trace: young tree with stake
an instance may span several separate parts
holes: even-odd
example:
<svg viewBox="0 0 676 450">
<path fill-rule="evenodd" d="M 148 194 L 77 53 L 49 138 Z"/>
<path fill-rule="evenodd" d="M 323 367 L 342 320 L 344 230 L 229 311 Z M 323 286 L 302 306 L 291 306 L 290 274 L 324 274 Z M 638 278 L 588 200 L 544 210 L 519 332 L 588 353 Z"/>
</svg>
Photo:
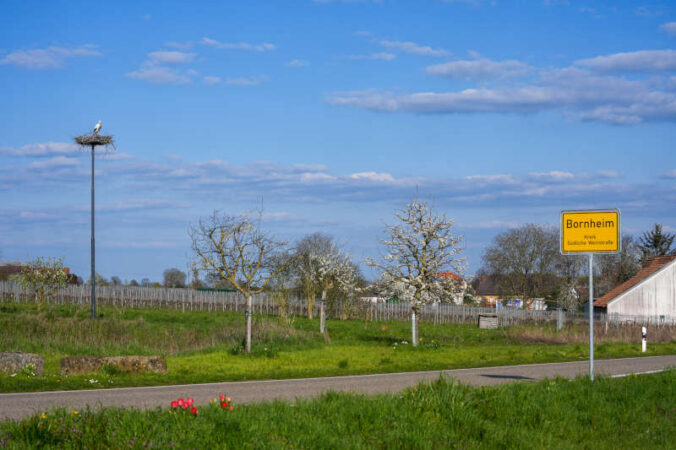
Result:
<svg viewBox="0 0 676 450">
<path fill-rule="evenodd" d="M 250 220 L 248 215 L 235 216 L 225 215 L 214 212 L 210 217 L 200 219 L 197 225 L 191 226 L 189 231 L 192 241 L 192 248 L 202 269 L 218 273 L 220 277 L 232 284 L 247 300 L 246 320 L 246 352 L 251 353 L 251 322 L 252 296 L 262 292 L 268 283 L 281 271 L 285 268 L 286 264 L 272 266 L 272 262 L 276 255 L 283 250 L 286 244 L 276 240 L 260 229 L 260 220 L 255 223 Z"/>
<path fill-rule="evenodd" d="M 450 270 L 460 275 L 465 271 L 464 258 L 460 257 L 462 250 L 459 245 L 462 238 L 452 234 L 453 219 L 434 213 L 427 203 L 415 200 L 402 209 L 395 211 L 396 225 L 385 226 L 387 238 L 381 241 L 388 251 L 381 263 L 369 258 L 367 264 L 382 271 L 380 283 L 385 293 L 411 303 L 413 346 L 418 344 L 418 313 L 422 305 L 453 300 L 453 296 L 460 291 L 461 287 L 455 278 L 440 276 L 444 272 Z"/>
</svg>

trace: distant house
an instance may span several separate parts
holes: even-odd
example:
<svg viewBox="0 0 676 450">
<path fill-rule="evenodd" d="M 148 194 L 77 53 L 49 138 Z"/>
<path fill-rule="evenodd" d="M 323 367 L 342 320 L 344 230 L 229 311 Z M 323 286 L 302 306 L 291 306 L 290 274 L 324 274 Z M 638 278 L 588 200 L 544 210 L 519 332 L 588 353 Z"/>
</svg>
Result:
<svg viewBox="0 0 676 450">
<path fill-rule="evenodd" d="M 4 281 L 8 280 L 12 276 L 21 274 L 22 268 L 23 266 L 19 263 L 6 263 L 4 264 L 0 264 L 0 281 Z"/>
<path fill-rule="evenodd" d="M 621 284 L 603 296 L 594 301 L 594 309 L 613 314 L 643 316 L 662 316 L 667 320 L 676 321 L 676 255 L 672 256 L 660 256 L 648 259 L 644 264 L 642 269 L 632 278 Z"/>
<path fill-rule="evenodd" d="M 0 265 L 0 281 L 7 281 L 11 276 L 16 275 L 20 275 L 22 272 L 22 270 L 25 265 L 21 263 L 4 263 Z M 77 284 L 78 280 L 77 275 L 70 273 L 70 267 L 64 267 L 67 277 L 66 284 Z"/>
<path fill-rule="evenodd" d="M 451 279 L 457 281 L 460 290 L 452 295 L 453 303 L 457 305 L 462 305 L 464 296 L 467 290 L 467 282 L 463 278 L 456 274 L 448 271 L 436 273 L 436 277 L 440 279 Z"/>
<path fill-rule="evenodd" d="M 481 302 L 487 306 L 494 307 L 499 302 L 498 287 L 498 282 L 497 277 L 487 274 L 483 274 L 474 284 L 474 288 L 477 298 L 479 298 Z"/>
<path fill-rule="evenodd" d="M 524 305 L 521 297 L 517 296 L 505 296 L 501 297 L 499 294 L 499 280 L 498 276 L 487 274 L 482 274 L 479 279 L 474 281 L 474 288 L 476 293 L 476 297 L 480 299 L 481 303 L 489 307 L 519 309 L 524 307 L 530 310 L 546 310 L 547 308 L 544 298 L 530 298 L 528 302 Z"/>
</svg>

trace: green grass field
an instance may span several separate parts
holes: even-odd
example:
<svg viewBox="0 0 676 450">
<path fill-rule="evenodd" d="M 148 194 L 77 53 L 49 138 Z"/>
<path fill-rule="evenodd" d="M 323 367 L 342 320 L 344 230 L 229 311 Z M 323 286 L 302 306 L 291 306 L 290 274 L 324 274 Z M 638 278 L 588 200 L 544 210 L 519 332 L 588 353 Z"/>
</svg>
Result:
<svg viewBox="0 0 676 450">
<path fill-rule="evenodd" d="M 474 388 L 442 380 L 431 384 L 423 384 L 399 393 L 371 397 L 341 393 L 329 393 L 315 399 L 298 401 L 294 404 L 283 402 L 237 405 L 231 412 L 215 404 L 199 408 L 197 416 L 182 410 L 174 412 L 169 406 L 148 411 L 112 409 L 89 411 L 55 410 L 18 422 L 0 422 L 0 446 L 11 448 L 145 448 L 153 447 L 206 448 L 506 448 L 618 449 L 672 448 L 676 438 L 676 370 L 668 372 L 615 379 L 599 378 L 592 383 L 584 377 L 573 381 L 563 379 L 549 380 L 538 383 L 516 383 L 494 387 Z"/>
<path fill-rule="evenodd" d="M 184 312 L 161 310 L 120 310 L 101 308 L 102 317 L 94 322 L 88 319 L 89 309 L 60 306 L 38 312 L 34 305 L 0 304 L 0 351 L 20 351 L 38 353 L 45 357 L 45 376 L 0 374 L 0 392 L 76 389 L 244 380 L 290 378 L 443 369 L 580 360 L 587 359 L 588 346 L 583 332 L 585 327 L 571 327 L 559 332 L 550 327 L 530 326 L 483 330 L 471 325 L 420 323 L 421 343 L 415 349 L 409 342 L 410 330 L 408 322 L 367 323 L 357 320 L 327 320 L 328 338 L 318 333 L 318 321 L 300 318 L 290 321 L 281 318 L 256 316 L 254 320 L 254 344 L 252 355 L 241 354 L 244 331 L 243 315 L 234 313 Z M 109 370 L 87 375 L 64 377 L 60 375 L 60 358 L 64 356 L 95 355 L 126 355 L 163 355 L 167 357 L 168 371 L 167 375 L 147 374 L 130 375 Z M 639 330 L 634 341 L 634 329 L 611 329 L 607 336 L 600 329 L 597 337 L 596 358 L 606 358 L 640 356 Z M 647 355 L 676 354 L 676 342 L 672 329 L 663 329 L 660 343 L 651 342 Z"/>
</svg>

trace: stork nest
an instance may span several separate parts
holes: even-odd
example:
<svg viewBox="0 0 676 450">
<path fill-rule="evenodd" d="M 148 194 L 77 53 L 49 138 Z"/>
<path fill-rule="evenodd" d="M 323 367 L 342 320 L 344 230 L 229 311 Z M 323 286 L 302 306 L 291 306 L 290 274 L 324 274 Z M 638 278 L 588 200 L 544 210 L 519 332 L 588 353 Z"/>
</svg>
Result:
<svg viewBox="0 0 676 450">
<path fill-rule="evenodd" d="M 113 137 L 95 134 L 89 134 L 76 137 L 74 139 L 77 144 L 84 146 L 98 146 L 113 145 Z"/>
</svg>

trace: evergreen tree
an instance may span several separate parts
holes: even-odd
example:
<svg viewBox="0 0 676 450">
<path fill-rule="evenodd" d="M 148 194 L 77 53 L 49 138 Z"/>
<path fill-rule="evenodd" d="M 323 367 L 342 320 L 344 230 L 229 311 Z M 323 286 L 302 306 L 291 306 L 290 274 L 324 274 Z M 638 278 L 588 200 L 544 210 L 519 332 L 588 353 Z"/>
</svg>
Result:
<svg viewBox="0 0 676 450">
<path fill-rule="evenodd" d="M 670 248 L 676 236 L 676 234 L 663 232 L 661 224 L 655 224 L 653 229 L 647 232 L 644 232 L 639 239 L 639 247 L 642 253 L 642 261 L 645 261 L 648 257 L 676 254 L 676 250 Z"/>
</svg>

